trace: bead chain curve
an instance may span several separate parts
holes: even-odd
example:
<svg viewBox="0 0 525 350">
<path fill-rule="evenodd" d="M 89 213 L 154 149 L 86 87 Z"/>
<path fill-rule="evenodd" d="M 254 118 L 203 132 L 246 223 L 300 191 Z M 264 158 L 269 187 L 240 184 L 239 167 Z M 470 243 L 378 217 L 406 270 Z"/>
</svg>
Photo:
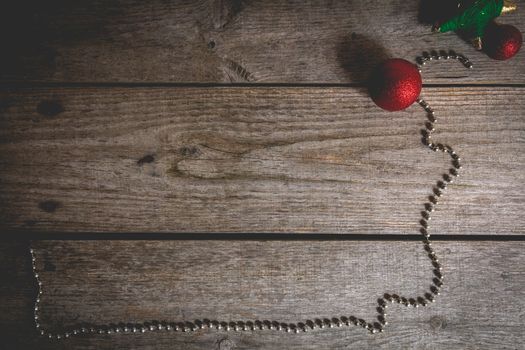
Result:
<svg viewBox="0 0 525 350">
<path fill-rule="evenodd" d="M 199 319 L 192 322 L 163 322 L 123 323 L 102 325 L 88 324 L 54 333 L 44 329 L 40 323 L 40 303 L 43 296 L 43 285 L 36 264 L 36 258 L 34 250 L 30 248 L 33 274 L 38 286 L 38 292 L 33 306 L 35 327 L 41 336 L 59 340 L 83 334 L 144 333 L 154 331 L 168 331 L 191 332 L 203 329 L 211 329 L 233 331 L 275 330 L 292 333 L 306 332 L 310 330 L 348 326 L 353 325 L 362 327 L 372 333 L 383 332 L 384 328 L 388 323 L 386 319 L 388 303 L 395 303 L 410 307 L 425 306 L 434 301 L 443 285 L 443 278 L 442 267 L 432 247 L 428 230 L 432 212 L 448 186 L 458 174 L 461 168 L 460 157 L 450 146 L 433 142 L 431 138 L 436 120 L 433 110 L 426 101 L 420 97 L 415 101 L 426 111 L 428 120 L 423 131 L 423 143 L 434 152 L 440 151 L 450 155 L 452 167 L 438 180 L 429 197 L 429 201 L 425 203 L 419 230 L 423 237 L 422 243 L 433 267 L 432 285 L 423 295 L 412 297 L 400 296 L 394 293 L 385 293 L 378 301 L 378 310 L 377 322 L 372 323 L 353 316 L 343 316 L 331 318 L 316 318 L 294 323 L 288 323 L 276 321 L 260 320 L 231 322 L 205 319 Z M 456 59 L 467 68 L 472 68 L 472 63 L 465 56 L 457 54 L 453 51 L 432 51 L 429 53 L 425 52 L 416 59 L 418 71 L 428 62 L 434 60 Z"/>
</svg>

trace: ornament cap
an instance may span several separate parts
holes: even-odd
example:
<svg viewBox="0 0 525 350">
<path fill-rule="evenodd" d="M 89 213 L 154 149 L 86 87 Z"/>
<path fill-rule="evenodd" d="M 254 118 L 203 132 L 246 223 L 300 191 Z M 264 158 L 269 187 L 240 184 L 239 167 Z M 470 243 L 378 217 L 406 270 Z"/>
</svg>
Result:
<svg viewBox="0 0 525 350">
<path fill-rule="evenodd" d="M 482 50 L 482 41 L 481 37 L 477 37 L 473 39 L 472 42 L 473 47 L 477 50 Z"/>
<path fill-rule="evenodd" d="M 503 3 L 503 7 L 501 11 L 501 14 L 504 14 L 513 12 L 517 10 L 517 4 L 510 0 L 504 0 Z"/>
</svg>

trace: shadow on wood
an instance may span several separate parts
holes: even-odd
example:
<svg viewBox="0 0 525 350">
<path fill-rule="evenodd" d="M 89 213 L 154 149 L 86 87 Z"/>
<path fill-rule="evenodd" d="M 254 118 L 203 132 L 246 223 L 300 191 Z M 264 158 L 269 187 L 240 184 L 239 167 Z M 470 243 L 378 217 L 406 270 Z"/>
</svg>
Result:
<svg viewBox="0 0 525 350">
<path fill-rule="evenodd" d="M 340 44 L 339 43 L 337 58 L 341 66 L 348 75 L 350 81 L 362 84 L 367 83 L 371 72 L 379 63 L 391 57 L 391 54 L 381 45 L 367 36 L 362 34 L 352 33 L 351 36 L 344 37 Z M 367 93 L 367 89 L 364 87 L 360 89 Z"/>
</svg>

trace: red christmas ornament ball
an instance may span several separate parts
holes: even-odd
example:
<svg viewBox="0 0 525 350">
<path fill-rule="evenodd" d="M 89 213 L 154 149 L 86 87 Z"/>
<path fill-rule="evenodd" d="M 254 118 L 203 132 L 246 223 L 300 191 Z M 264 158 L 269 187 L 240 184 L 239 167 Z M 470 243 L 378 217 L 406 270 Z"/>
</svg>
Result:
<svg viewBox="0 0 525 350">
<path fill-rule="evenodd" d="M 511 25 L 491 23 L 487 28 L 484 34 L 483 41 L 483 49 L 488 55 L 490 57 L 497 60 L 506 60 L 512 57 L 520 50 L 523 40 L 521 32 L 515 27 Z"/>
<path fill-rule="evenodd" d="M 380 107 L 389 111 L 397 111 L 405 109 L 414 103 L 420 94 L 422 86 L 422 80 L 417 66 L 410 62 L 403 59 L 388 59 L 378 66 L 373 73 L 370 80 L 369 90 L 372 100 Z"/>
</svg>

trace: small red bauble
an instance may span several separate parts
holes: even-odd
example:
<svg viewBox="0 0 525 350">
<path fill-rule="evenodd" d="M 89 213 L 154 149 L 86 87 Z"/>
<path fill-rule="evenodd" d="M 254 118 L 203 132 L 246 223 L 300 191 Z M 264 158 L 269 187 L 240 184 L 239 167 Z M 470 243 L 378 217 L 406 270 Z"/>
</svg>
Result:
<svg viewBox="0 0 525 350">
<path fill-rule="evenodd" d="M 486 30 L 483 39 L 483 48 L 489 57 L 498 60 L 505 60 L 512 57 L 520 50 L 522 43 L 522 34 L 517 28 L 511 25 L 491 23 Z"/>
<path fill-rule="evenodd" d="M 417 66 L 410 62 L 403 59 L 388 59 L 378 66 L 371 76 L 369 90 L 373 101 L 380 107 L 389 111 L 398 111 L 406 108 L 413 104 L 419 96 L 422 88 L 422 80 Z"/>
</svg>

